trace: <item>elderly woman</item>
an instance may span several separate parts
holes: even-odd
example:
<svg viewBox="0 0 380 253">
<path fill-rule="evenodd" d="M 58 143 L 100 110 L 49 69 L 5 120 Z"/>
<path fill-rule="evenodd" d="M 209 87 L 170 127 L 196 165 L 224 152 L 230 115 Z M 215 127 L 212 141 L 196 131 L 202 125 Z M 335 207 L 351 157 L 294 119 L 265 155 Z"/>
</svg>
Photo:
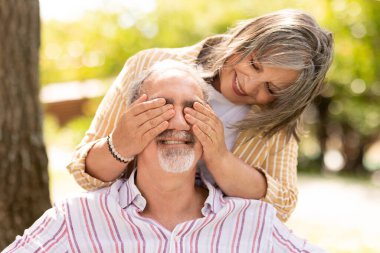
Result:
<svg viewBox="0 0 380 253">
<path fill-rule="evenodd" d="M 192 46 L 172 49 L 150 49 L 141 51 L 129 59 L 100 105 L 90 128 L 76 150 L 75 155 L 68 168 L 80 185 L 86 189 L 94 189 L 108 185 L 123 173 L 136 155 L 161 132 L 167 129 L 169 120 L 174 114 L 173 106 L 162 98 L 147 101 L 147 96 L 143 95 L 128 107 L 126 92 L 132 81 L 156 62 L 166 59 L 172 59 L 197 66 L 203 78 L 209 85 L 211 90 L 210 105 L 203 105 L 197 102 L 184 109 L 185 119 L 203 146 L 203 162 L 200 166 L 201 170 L 208 172 L 225 194 L 242 198 L 261 199 L 272 204 L 278 211 L 277 216 L 285 222 L 295 207 L 297 199 L 297 165 L 298 135 L 297 130 L 302 112 L 322 90 L 324 78 L 332 60 L 333 41 L 331 33 L 322 29 L 311 16 L 299 10 L 283 10 L 241 22 L 227 33 L 208 38 Z"/>
</svg>

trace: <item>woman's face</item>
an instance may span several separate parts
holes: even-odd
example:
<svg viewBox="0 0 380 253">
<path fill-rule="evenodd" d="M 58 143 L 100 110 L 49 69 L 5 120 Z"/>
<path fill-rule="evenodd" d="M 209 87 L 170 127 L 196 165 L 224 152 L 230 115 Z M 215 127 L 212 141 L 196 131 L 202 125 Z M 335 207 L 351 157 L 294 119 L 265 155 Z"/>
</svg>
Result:
<svg viewBox="0 0 380 253">
<path fill-rule="evenodd" d="M 290 86 L 297 78 L 299 74 L 299 71 L 275 67 L 271 67 L 267 65 L 256 62 L 253 55 L 249 56 L 245 58 L 237 64 L 233 64 L 240 58 L 240 55 L 236 55 L 229 58 L 226 62 L 220 73 L 219 80 L 215 88 L 221 92 L 229 101 L 236 104 L 265 105 L 273 101 L 275 98 L 274 94 L 278 91 Z"/>
</svg>

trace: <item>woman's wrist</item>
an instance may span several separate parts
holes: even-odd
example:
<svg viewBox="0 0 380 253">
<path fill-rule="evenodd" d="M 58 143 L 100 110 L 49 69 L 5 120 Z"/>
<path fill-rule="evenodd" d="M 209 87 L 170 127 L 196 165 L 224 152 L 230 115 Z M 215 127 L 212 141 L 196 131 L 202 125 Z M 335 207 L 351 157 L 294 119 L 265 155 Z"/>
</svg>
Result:
<svg viewBox="0 0 380 253">
<path fill-rule="evenodd" d="M 240 159 L 236 157 L 233 153 L 229 152 L 223 156 L 218 159 L 215 159 L 215 162 L 211 164 L 206 164 L 207 167 L 217 183 L 224 193 L 230 196 L 246 198 L 251 199 L 260 199 L 266 196 L 267 185 L 266 178 L 262 172 L 255 168 L 249 165 Z"/>
<path fill-rule="evenodd" d="M 104 182 L 109 182 L 114 180 L 118 178 L 125 169 L 127 165 L 118 161 L 113 157 L 109 150 L 106 137 L 104 137 L 92 147 L 89 151 L 87 156 L 85 160 L 85 172 L 91 176 Z"/>
<path fill-rule="evenodd" d="M 233 164 L 235 156 L 229 151 L 227 149 L 227 152 L 223 155 L 217 156 L 219 157 L 214 156 L 212 160 L 208 162 L 206 160 L 206 165 L 211 174 L 215 177 L 222 177 L 227 176 L 226 169 L 231 169 L 229 164 Z"/>
<path fill-rule="evenodd" d="M 128 164 L 131 161 L 136 157 L 134 156 L 129 156 L 127 157 L 119 153 L 115 146 L 113 141 L 113 137 L 112 132 L 111 134 L 107 136 L 107 142 L 108 148 L 112 156 L 118 161 L 122 163 Z"/>
</svg>

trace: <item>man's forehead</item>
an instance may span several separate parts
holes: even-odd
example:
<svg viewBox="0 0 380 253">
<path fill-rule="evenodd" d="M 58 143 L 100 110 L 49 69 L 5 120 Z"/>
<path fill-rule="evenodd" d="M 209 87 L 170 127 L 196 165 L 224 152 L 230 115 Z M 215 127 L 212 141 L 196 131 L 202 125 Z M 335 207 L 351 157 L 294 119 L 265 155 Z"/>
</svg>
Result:
<svg viewBox="0 0 380 253">
<path fill-rule="evenodd" d="M 175 71 L 167 73 L 157 73 L 154 77 L 149 79 L 147 84 L 145 86 L 145 92 L 148 96 L 148 100 L 152 100 L 158 98 L 165 98 L 168 104 L 182 104 L 191 105 L 195 102 L 205 103 L 204 96 L 202 89 L 195 79 L 186 72 L 178 71 Z"/>
</svg>

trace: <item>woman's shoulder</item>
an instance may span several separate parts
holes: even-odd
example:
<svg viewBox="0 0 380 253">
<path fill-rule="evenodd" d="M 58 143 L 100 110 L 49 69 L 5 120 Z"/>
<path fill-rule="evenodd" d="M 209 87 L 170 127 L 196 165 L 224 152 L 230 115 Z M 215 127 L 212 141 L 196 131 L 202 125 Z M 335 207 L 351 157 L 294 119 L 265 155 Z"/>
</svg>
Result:
<svg viewBox="0 0 380 253">
<path fill-rule="evenodd" d="M 183 47 L 175 48 L 153 48 L 145 49 L 140 51 L 134 55 L 128 58 L 120 74 L 119 75 L 116 87 L 123 91 L 129 85 L 131 81 L 138 77 L 143 71 L 148 69 L 157 62 L 162 61 L 167 59 L 176 60 L 182 62 L 186 64 L 195 64 L 200 51 L 208 40 L 207 38 L 193 45 Z"/>
<path fill-rule="evenodd" d="M 141 67 L 144 69 L 148 68 L 156 62 L 168 59 L 176 60 L 187 63 L 194 64 L 201 50 L 206 46 L 212 41 L 216 38 L 216 36 L 212 36 L 204 39 L 192 45 L 182 47 L 170 48 L 154 48 L 144 49 L 140 51 L 128 59 L 127 63 L 132 62 L 138 63 L 136 65 Z"/>
<path fill-rule="evenodd" d="M 150 67 L 152 65 L 156 62 L 168 59 L 176 60 L 188 63 L 189 62 L 194 62 L 202 46 L 201 42 L 200 42 L 193 45 L 184 47 L 174 48 L 151 48 L 142 50 L 137 53 L 127 61 L 132 61 L 137 63 L 146 68 Z"/>
</svg>

